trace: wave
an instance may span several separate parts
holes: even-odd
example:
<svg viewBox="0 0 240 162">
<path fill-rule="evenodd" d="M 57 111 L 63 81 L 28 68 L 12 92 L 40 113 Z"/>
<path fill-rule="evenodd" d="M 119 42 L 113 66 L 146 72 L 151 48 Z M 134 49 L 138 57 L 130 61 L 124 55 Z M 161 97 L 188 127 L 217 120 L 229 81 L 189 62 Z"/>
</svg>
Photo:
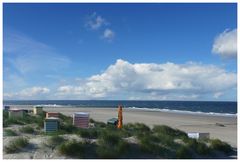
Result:
<svg viewBox="0 0 240 162">
<path fill-rule="evenodd" d="M 73 107 L 70 105 L 65 105 L 51 104 L 38 104 L 40 105 L 35 105 L 37 106 L 50 107 Z"/>
<path fill-rule="evenodd" d="M 174 113 L 187 114 L 202 115 L 217 116 L 232 117 L 237 117 L 237 113 L 235 114 L 228 113 L 224 113 L 208 112 L 196 111 L 180 110 L 170 109 L 162 108 L 164 109 L 156 108 L 145 108 L 131 107 L 127 107 L 130 109 L 137 109 L 147 111 L 154 111 L 167 112 Z"/>
</svg>

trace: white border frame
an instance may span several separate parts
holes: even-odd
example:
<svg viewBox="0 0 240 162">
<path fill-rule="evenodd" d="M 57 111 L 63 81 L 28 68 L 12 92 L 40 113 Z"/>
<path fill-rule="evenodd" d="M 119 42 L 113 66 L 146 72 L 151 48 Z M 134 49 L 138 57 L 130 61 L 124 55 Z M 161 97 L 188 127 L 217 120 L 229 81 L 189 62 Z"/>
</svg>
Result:
<svg viewBox="0 0 240 162">
<path fill-rule="evenodd" d="M 237 0 L 197 0 L 193 1 L 187 0 L 73 0 L 69 1 L 65 0 L 22 0 L 24 1 L 16 0 L 2 0 L 0 7 L 0 26 L 1 24 L 0 31 L 1 42 L 0 47 L 1 52 L 0 59 L 0 66 L 3 67 L 3 3 L 238 3 L 237 11 L 238 27 L 240 26 L 239 19 L 240 14 L 239 1 Z M 0 103 L 2 107 L 3 105 L 3 68 L 0 68 L 0 92 L 1 90 L 0 97 Z M 240 90 L 239 85 L 240 81 L 239 80 L 240 76 L 238 71 L 240 67 L 239 63 L 240 59 L 238 56 L 237 59 L 237 101 L 239 101 L 240 100 L 239 91 Z M 1 124 L 0 143 L 0 148 L 2 152 L 3 150 L 3 145 L 2 141 L 3 137 L 3 127 Z M 239 148 L 240 144 L 239 137 L 239 124 L 240 120 L 239 119 L 239 114 L 237 118 L 238 138 L 237 136 L 238 150 Z M 0 153 L 0 158 L 4 161 L 10 161 L 3 159 L 2 153 Z M 240 154 L 239 151 L 238 151 L 236 160 L 239 159 Z M 139 159 L 135 160 L 130 160 L 132 161 L 136 161 L 143 160 L 145 159 Z M 0 112 L 1 118 L 1 122 L 2 120 L 2 109 Z M 100 159 L 98 160 L 90 160 L 93 161 L 103 161 Z M 238 35 L 238 42 L 240 42 L 239 34 Z M 238 114 L 240 109 L 239 108 L 239 103 L 238 106 Z M 16 159 L 11 161 L 20 161 Z M 23 161 L 30 161 L 30 159 L 28 160 L 23 159 L 25 160 Z M 52 160 L 60 160 L 58 159 L 49 159 Z M 238 50 L 240 45 L 239 46 L 240 43 L 238 43 Z M 41 161 L 49 161 L 47 160 L 42 160 L 41 158 Z M 69 159 L 66 161 L 74 161 Z M 217 160 L 210 160 L 213 161 L 220 161 L 216 159 Z M 170 160 L 160 160 L 162 161 L 168 161 Z M 237 29 L 238 33 L 239 33 L 239 29 Z M 199 159 L 201 160 L 205 160 L 206 159 Z M 123 160 L 117 160 L 120 161 L 125 161 Z M 176 160 L 172 160 L 170 161 L 175 161 Z M 229 161 L 227 160 L 222 160 L 225 161 Z M 109 161 L 113 161 L 115 160 L 111 160 Z M 194 160 L 190 160 L 188 161 L 192 161 Z"/>
</svg>

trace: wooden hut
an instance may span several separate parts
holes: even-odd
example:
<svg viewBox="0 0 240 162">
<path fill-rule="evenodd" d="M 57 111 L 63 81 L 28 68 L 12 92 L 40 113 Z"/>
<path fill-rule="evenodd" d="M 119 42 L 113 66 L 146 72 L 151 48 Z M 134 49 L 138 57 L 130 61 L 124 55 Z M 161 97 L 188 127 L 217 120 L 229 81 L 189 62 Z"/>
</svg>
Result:
<svg viewBox="0 0 240 162">
<path fill-rule="evenodd" d="M 47 112 L 46 114 L 46 118 L 55 117 L 55 118 L 59 118 L 59 113 L 57 112 Z"/>
<path fill-rule="evenodd" d="M 44 131 L 47 132 L 53 132 L 58 131 L 59 127 L 59 119 L 54 117 L 48 117 L 50 118 L 46 118 L 44 122 Z"/>
<path fill-rule="evenodd" d="M 23 118 L 25 114 L 25 111 L 21 109 L 11 109 L 7 112 L 9 113 L 9 118 Z"/>
<path fill-rule="evenodd" d="M 43 113 L 43 107 L 41 106 L 35 106 L 33 110 L 33 112 L 35 115 L 39 115 L 39 114 Z"/>
<path fill-rule="evenodd" d="M 89 126 L 89 113 L 85 112 L 77 112 L 73 114 L 73 125 L 79 128 L 88 128 Z"/>
<path fill-rule="evenodd" d="M 196 132 L 189 132 L 188 135 L 189 138 L 200 139 L 209 139 L 210 137 L 210 133 L 206 133 Z"/>
</svg>

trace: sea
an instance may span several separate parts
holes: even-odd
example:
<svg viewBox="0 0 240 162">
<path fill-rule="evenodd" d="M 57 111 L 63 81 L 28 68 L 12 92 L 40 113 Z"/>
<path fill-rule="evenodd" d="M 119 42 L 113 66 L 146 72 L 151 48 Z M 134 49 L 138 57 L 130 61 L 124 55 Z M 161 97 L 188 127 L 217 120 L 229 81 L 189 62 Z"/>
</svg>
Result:
<svg viewBox="0 0 240 162">
<path fill-rule="evenodd" d="M 6 100 L 2 102 L 5 105 L 33 105 L 33 106 L 37 105 L 45 107 L 52 107 L 56 108 L 61 107 L 67 107 L 71 108 L 73 107 L 106 108 L 112 108 L 121 105 L 125 108 L 130 109 L 139 109 L 149 111 L 154 111 L 171 112 L 175 113 L 194 114 L 201 114 L 217 116 L 222 116 L 237 117 L 237 102 L 223 101 L 146 101 L 140 100 L 142 101 L 130 100 Z"/>
</svg>

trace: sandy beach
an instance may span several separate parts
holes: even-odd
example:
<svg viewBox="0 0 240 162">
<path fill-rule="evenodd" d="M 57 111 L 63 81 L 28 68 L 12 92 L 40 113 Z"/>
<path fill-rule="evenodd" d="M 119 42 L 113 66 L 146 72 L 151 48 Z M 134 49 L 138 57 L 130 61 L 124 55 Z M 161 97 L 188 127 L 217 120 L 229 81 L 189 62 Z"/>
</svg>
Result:
<svg viewBox="0 0 240 162">
<path fill-rule="evenodd" d="M 208 115 L 192 114 L 183 114 L 171 112 L 150 111 L 138 109 L 123 109 L 123 123 L 133 123 L 138 122 L 143 123 L 151 127 L 155 125 L 166 125 L 182 130 L 186 132 L 210 132 L 210 138 L 218 138 L 230 144 L 237 149 L 237 118 L 235 117 L 212 116 Z M 58 107 L 49 108 L 51 107 L 45 107 L 43 111 L 52 112 L 59 112 L 71 116 L 75 112 L 89 112 L 91 118 L 97 121 L 101 121 L 106 123 L 109 118 L 117 117 L 117 108 L 80 108 Z M 31 109 L 33 106 L 11 106 L 11 108 L 20 108 Z"/>
</svg>

